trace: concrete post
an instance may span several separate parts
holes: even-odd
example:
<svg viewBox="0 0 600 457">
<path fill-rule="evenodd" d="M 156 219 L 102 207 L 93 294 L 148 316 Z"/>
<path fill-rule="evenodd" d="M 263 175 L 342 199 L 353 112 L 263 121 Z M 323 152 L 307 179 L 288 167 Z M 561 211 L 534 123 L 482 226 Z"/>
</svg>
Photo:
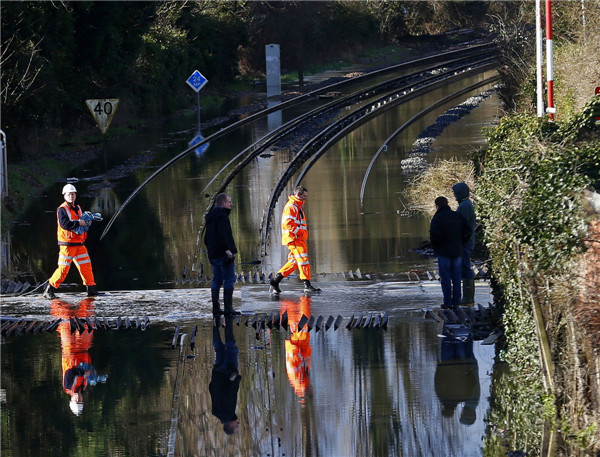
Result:
<svg viewBox="0 0 600 457">
<path fill-rule="evenodd" d="M 280 60 L 280 46 L 277 44 L 269 44 L 265 46 L 266 62 L 266 70 L 267 92 L 267 97 L 281 95 L 281 83 Z"/>
<path fill-rule="evenodd" d="M 281 95 L 281 82 L 280 59 L 280 46 L 277 44 L 269 44 L 265 46 L 266 64 L 267 92 L 267 98 L 278 97 Z M 282 124 L 282 116 L 281 111 L 276 111 L 268 115 L 268 127 L 271 132 Z M 267 103 L 269 108 L 280 103 L 280 100 L 272 100 Z"/>
</svg>

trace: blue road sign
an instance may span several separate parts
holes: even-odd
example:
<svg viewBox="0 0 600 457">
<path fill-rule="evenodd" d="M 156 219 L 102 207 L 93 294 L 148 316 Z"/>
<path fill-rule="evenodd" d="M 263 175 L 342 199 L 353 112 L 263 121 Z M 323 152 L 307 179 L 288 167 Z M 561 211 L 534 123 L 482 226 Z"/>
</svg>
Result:
<svg viewBox="0 0 600 457">
<path fill-rule="evenodd" d="M 202 145 L 195 149 L 195 152 L 197 156 L 201 156 L 209 146 L 210 144 L 211 143 L 206 143 Z M 196 144 L 200 143 L 204 138 L 201 134 L 197 134 L 193 139 L 189 141 L 188 146 L 193 146 Z"/>
<path fill-rule="evenodd" d="M 192 74 L 186 81 L 187 84 L 198 93 L 202 88 L 208 81 L 198 70 L 195 70 Z"/>
</svg>

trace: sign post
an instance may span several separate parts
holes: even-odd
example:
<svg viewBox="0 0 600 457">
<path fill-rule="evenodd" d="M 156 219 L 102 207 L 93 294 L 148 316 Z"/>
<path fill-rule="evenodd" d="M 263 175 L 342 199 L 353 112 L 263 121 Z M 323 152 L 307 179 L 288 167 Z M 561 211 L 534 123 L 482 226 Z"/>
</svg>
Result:
<svg viewBox="0 0 600 457">
<path fill-rule="evenodd" d="M 198 125 L 198 129 L 200 129 L 201 122 L 200 121 L 200 99 L 199 92 L 204 86 L 209 81 L 196 69 L 185 82 L 197 93 L 197 103 Z"/>
<path fill-rule="evenodd" d="M 105 134 L 113 118 L 119 103 L 119 99 L 88 99 L 86 103 L 98 126 L 103 134 Z"/>
<path fill-rule="evenodd" d="M 595 95 L 596 95 L 600 94 L 600 86 L 599 86 L 595 88 Z M 596 119 L 597 122 L 600 122 L 600 116 L 597 116 Z"/>
<path fill-rule="evenodd" d="M 545 0 L 546 26 L 546 44 L 547 82 L 547 105 L 546 112 L 548 113 L 549 119 L 552 123 L 554 120 L 554 114 L 556 113 L 556 109 L 554 105 L 553 84 L 554 79 L 553 72 L 553 46 L 552 23 L 552 0 Z"/>
</svg>

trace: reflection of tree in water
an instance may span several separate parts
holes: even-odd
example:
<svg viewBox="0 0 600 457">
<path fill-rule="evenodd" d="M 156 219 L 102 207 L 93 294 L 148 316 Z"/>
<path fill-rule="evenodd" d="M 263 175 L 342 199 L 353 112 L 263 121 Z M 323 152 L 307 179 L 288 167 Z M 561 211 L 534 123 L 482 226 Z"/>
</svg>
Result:
<svg viewBox="0 0 600 457">
<path fill-rule="evenodd" d="M 167 253 L 165 246 L 165 237 L 159 216 L 152 211 L 143 195 L 138 195 L 129 208 L 121 214 L 105 238 L 99 241 L 100 236 L 109 218 L 93 227 L 88 236 L 87 246 L 93 263 L 95 276 L 100 289 L 109 290 L 148 288 L 155 288 L 166 278 L 174 278 L 171 252 Z M 127 177 L 122 180 L 124 188 L 129 189 L 135 178 Z M 155 197 L 151 194 L 148 198 Z M 113 197 L 118 200 L 119 196 Z"/>
<path fill-rule="evenodd" d="M 171 331 L 152 326 L 144 332 L 138 330 L 97 332 L 92 356 L 98 370 L 110 374 L 109 382 L 102 386 L 102 395 L 93 395 L 95 403 L 90 405 L 94 415 L 88 426 L 96 427 L 102 430 L 99 434 L 104 437 L 103 443 L 110 447 L 106 453 L 115 455 L 111 448 L 124 449 L 130 455 L 155 455 L 157 450 L 163 445 L 163 437 L 157 434 L 157 422 L 163 419 L 166 425 L 170 419 L 170 408 L 173 392 L 173 385 L 165 377 L 170 364 L 169 351 L 163 343 L 172 337 Z M 139 418 L 146 416 L 154 418 L 150 421 Z"/>
<path fill-rule="evenodd" d="M 394 413 L 394 402 L 393 393 L 396 388 L 391 386 L 385 370 L 373 370 L 373 367 L 386 367 L 386 348 L 384 332 L 376 329 L 369 330 L 353 331 L 351 335 L 353 359 L 357 376 L 363 379 L 369 379 L 368 383 L 361 380 L 361 385 L 368 387 L 368 391 L 361 395 L 368 399 L 373 406 L 366 411 L 360 411 L 369 415 L 368 419 L 357 424 L 361 428 L 366 427 L 360 431 L 362 437 L 368 433 L 372 448 L 378 450 L 373 455 L 388 455 L 391 449 L 396 449 L 395 437 L 400 435 L 400 424 L 398 420 L 398 415 Z M 368 449 L 362 450 L 368 454 Z"/>
</svg>

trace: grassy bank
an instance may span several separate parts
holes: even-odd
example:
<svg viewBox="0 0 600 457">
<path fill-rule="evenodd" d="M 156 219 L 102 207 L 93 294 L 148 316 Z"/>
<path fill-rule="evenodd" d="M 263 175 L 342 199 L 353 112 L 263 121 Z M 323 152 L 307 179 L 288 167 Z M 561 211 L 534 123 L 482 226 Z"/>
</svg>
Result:
<svg viewBox="0 0 600 457">
<path fill-rule="evenodd" d="M 478 215 L 485 228 L 486 243 L 489 249 L 494 277 L 500 286 L 504 309 L 503 322 L 508 345 L 502 350 L 501 357 L 511 368 L 516 379 L 495 385 L 496 397 L 508 400 L 497 402 L 490 419 L 499 427 L 511 431 L 511 443 L 514 448 L 526 451 L 529 455 L 539 455 L 545 445 L 540 434 L 532 435 L 532 425 L 546 419 L 548 428 L 563 437 L 560 455 L 582 455 L 590 449 L 598 449 L 599 443 L 597 405 L 593 394 L 585 398 L 575 394 L 581 389 L 596 391 L 597 385 L 584 374 L 583 360 L 592 360 L 598 355 L 591 351 L 584 355 L 586 335 L 593 329 L 570 324 L 576 321 L 573 313 L 579 296 L 581 260 L 585 250 L 583 241 L 590 223 L 597 215 L 586 212 L 584 194 L 585 189 L 600 188 L 600 139 L 595 121 L 596 113 L 600 113 L 600 97 L 596 97 L 579 113 L 555 123 L 529 115 L 505 116 L 497 128 L 488 132 L 488 146 L 480 158 L 481 175 L 478 180 Z M 499 445 L 492 439 L 488 444 L 492 447 Z"/>
</svg>

